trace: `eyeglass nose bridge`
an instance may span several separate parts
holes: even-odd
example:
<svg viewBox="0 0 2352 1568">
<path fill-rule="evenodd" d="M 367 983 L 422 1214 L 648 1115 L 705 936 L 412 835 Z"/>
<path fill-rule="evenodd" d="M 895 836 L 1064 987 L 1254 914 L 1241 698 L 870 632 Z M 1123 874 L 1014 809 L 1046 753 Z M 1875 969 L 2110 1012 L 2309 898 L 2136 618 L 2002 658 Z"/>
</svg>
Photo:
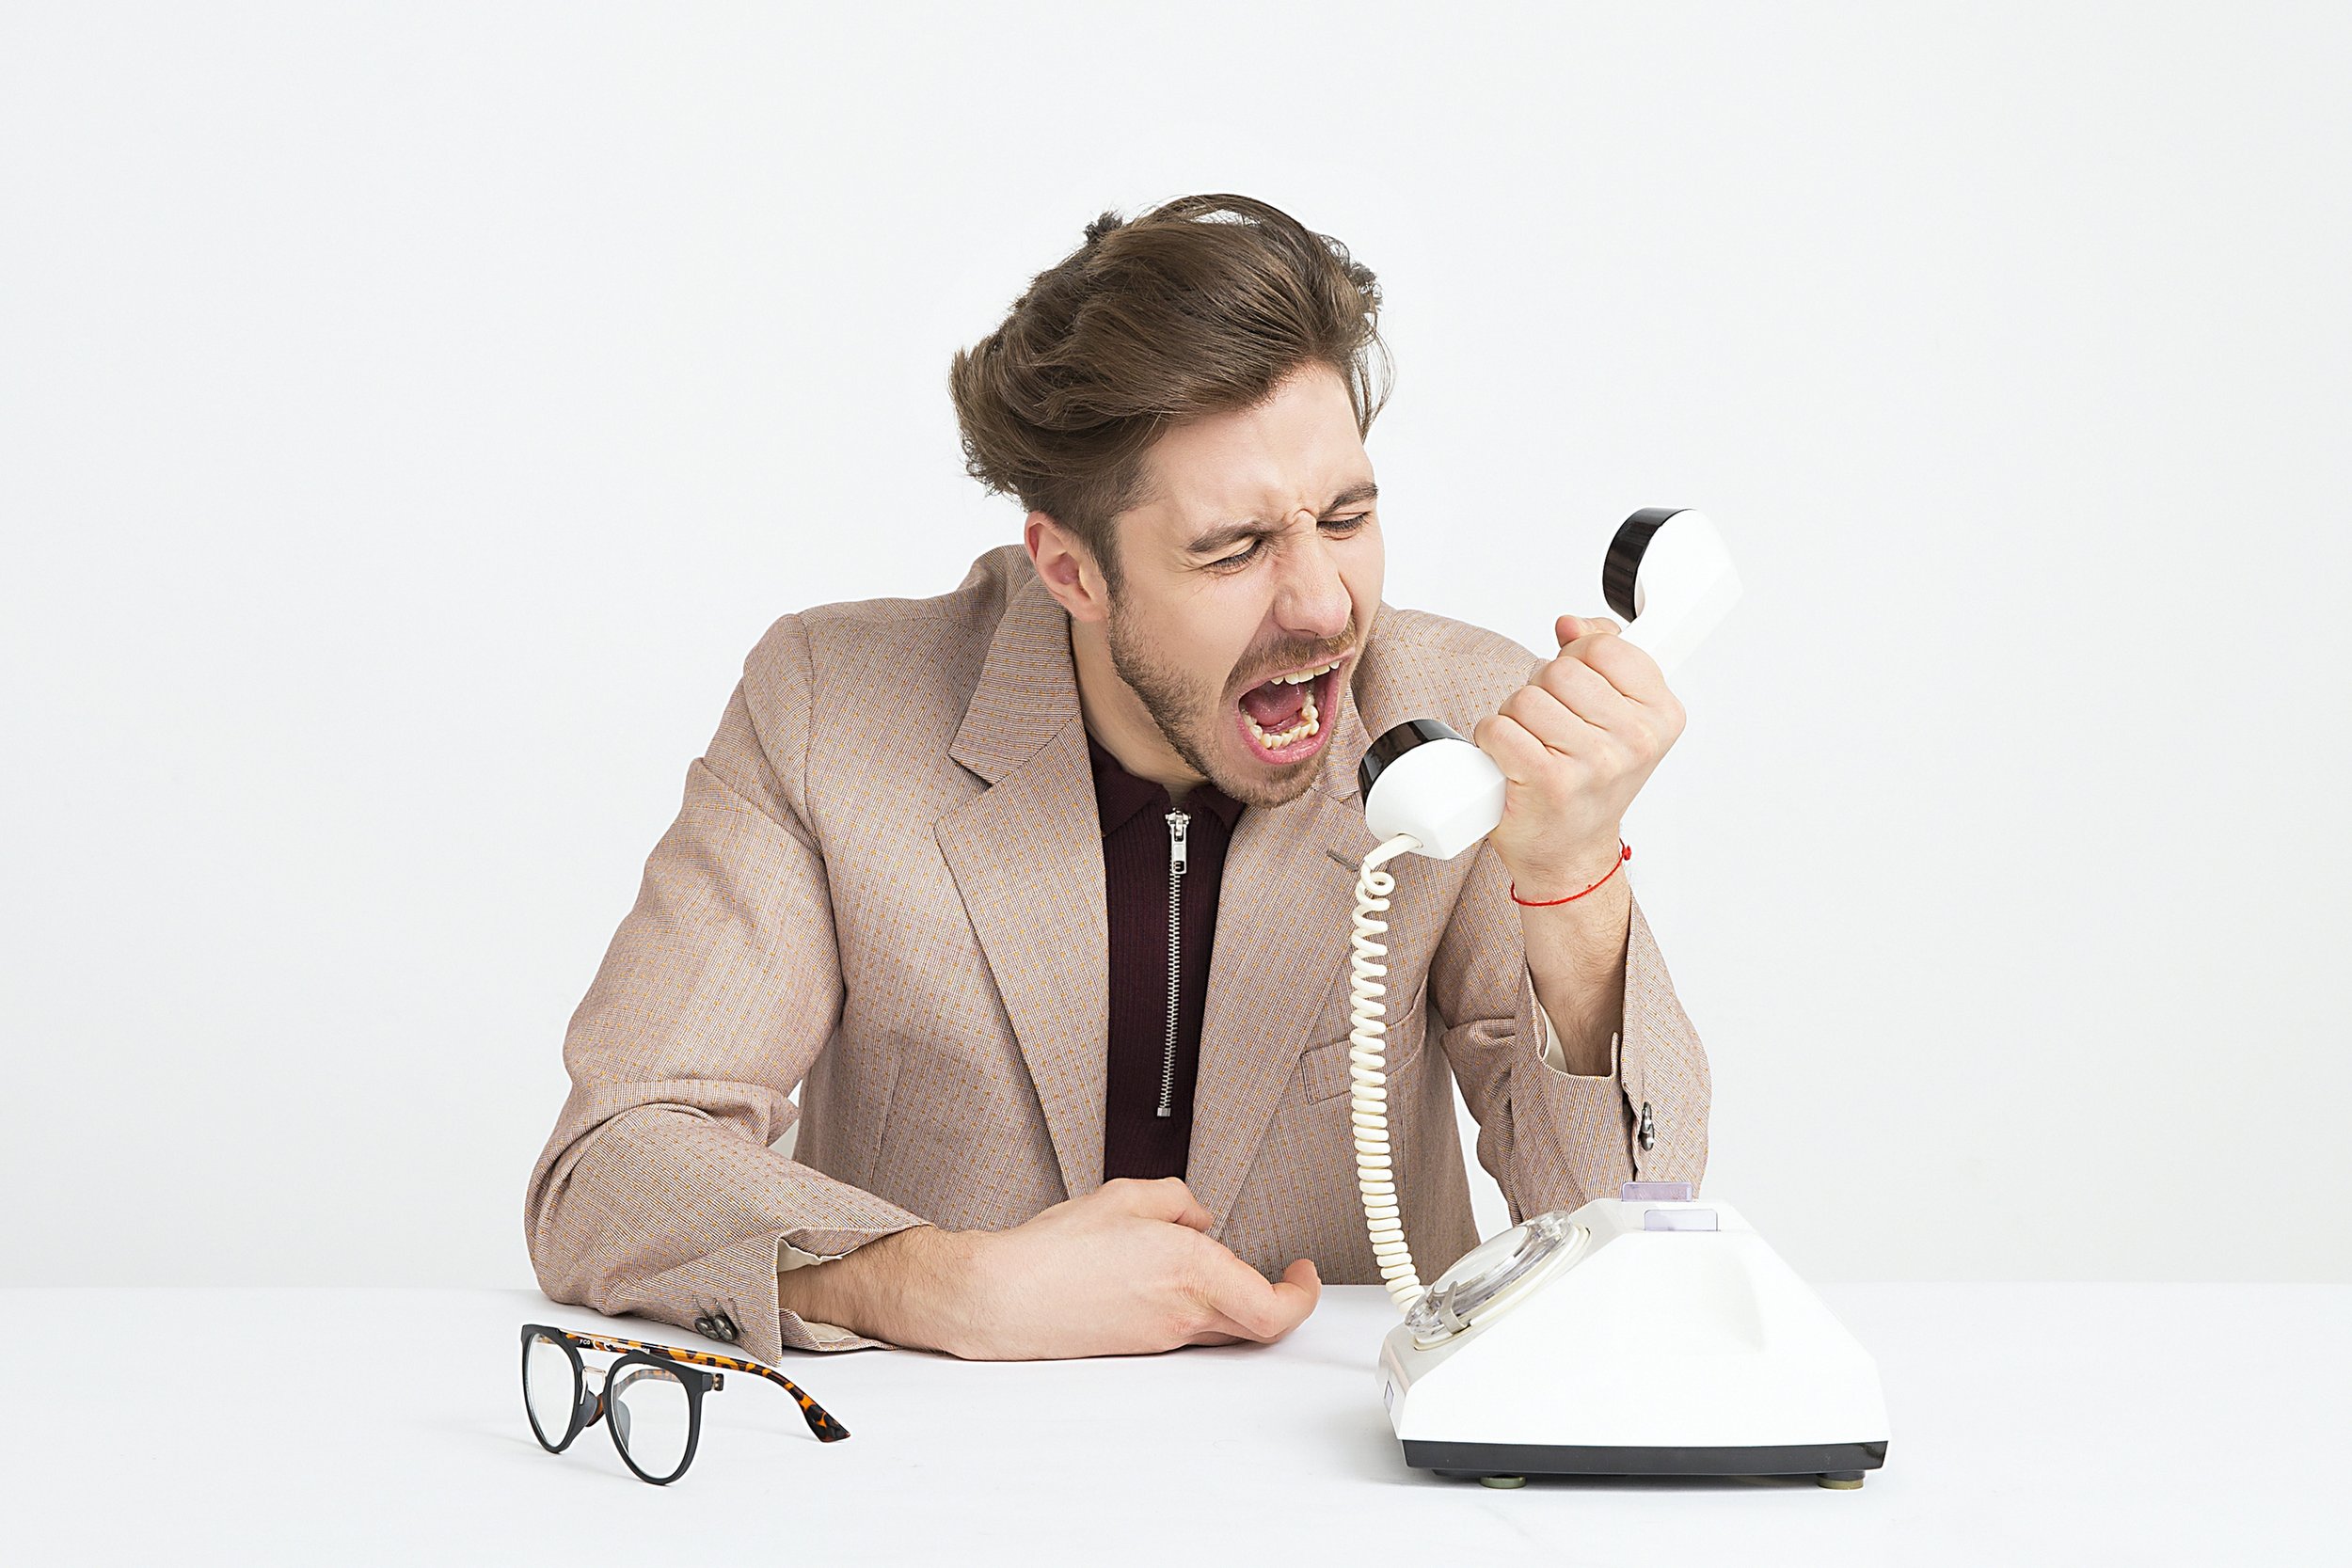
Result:
<svg viewBox="0 0 2352 1568">
<path fill-rule="evenodd" d="M 582 1366 L 582 1390 L 579 1412 L 579 1428 L 583 1432 L 594 1426 L 599 1418 L 607 1419 L 624 1444 L 629 1436 L 628 1408 L 609 1397 L 616 1390 L 610 1374 L 614 1369 Z M 630 1382 L 648 1377 L 681 1382 L 670 1370 L 641 1364 L 628 1364 L 618 1383 L 623 1388 Z"/>
<path fill-rule="evenodd" d="M 580 1397 L 577 1416 L 578 1428 L 583 1432 L 596 1425 L 604 1414 L 606 1373 L 602 1368 L 583 1367 Z"/>
</svg>

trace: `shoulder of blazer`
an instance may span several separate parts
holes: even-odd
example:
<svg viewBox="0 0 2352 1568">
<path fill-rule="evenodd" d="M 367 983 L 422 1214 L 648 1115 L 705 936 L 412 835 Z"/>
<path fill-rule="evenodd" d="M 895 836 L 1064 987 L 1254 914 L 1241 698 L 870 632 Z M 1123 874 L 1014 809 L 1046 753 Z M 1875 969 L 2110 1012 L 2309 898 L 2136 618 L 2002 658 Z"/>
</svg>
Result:
<svg viewBox="0 0 2352 1568">
<path fill-rule="evenodd" d="M 1035 570 L 1018 543 L 994 547 L 975 559 L 957 589 L 930 597 L 882 597 L 820 604 L 782 615 L 770 625 L 744 660 L 744 675 L 755 709 L 762 701 L 792 701 L 821 715 L 904 713 L 917 693 L 968 697 L 1010 596 Z"/>
</svg>

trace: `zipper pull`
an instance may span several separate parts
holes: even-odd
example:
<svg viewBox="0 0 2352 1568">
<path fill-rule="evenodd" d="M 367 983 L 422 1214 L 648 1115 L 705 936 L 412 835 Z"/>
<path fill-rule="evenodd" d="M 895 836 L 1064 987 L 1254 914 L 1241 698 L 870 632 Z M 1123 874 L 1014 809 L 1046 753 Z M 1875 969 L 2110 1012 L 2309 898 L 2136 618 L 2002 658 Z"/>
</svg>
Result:
<svg viewBox="0 0 2352 1568">
<path fill-rule="evenodd" d="M 1186 868 L 1187 860 L 1186 834 L 1190 816 L 1182 810 L 1171 810 L 1165 817 L 1170 832 L 1170 874 L 1181 875 Z"/>
</svg>

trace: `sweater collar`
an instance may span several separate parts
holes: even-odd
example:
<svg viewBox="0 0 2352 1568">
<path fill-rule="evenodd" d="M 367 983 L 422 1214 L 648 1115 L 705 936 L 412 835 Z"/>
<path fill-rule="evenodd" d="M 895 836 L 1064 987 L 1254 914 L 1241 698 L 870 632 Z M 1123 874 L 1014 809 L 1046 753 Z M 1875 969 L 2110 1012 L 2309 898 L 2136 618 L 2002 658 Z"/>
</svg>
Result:
<svg viewBox="0 0 2352 1568">
<path fill-rule="evenodd" d="M 1159 783 L 1133 774 L 1089 731 L 1087 740 L 1102 833 L 1106 838 L 1146 807 L 1162 816 L 1176 806 L 1168 790 Z M 1182 808 L 1191 813 L 1213 812 L 1230 835 L 1246 805 L 1205 781 L 1185 795 Z"/>
</svg>

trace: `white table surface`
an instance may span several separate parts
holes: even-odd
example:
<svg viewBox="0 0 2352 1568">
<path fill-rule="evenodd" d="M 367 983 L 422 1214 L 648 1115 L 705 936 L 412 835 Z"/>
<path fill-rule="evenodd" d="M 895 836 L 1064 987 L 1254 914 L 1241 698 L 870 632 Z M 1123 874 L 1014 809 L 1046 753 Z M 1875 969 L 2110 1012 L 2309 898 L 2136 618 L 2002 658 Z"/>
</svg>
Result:
<svg viewBox="0 0 2352 1568">
<path fill-rule="evenodd" d="M 1444 1565 L 1487 1560 L 1631 1564 L 2352 1562 L 2352 1287 L 2074 1284 L 1823 1286 L 1821 1295 L 1878 1357 L 1892 1416 L 1888 1463 L 1854 1493 L 1797 1481 L 1543 1480 L 1505 1492 L 1407 1469 L 1386 1422 L 1371 1367 L 1392 1311 L 1376 1287 L 1331 1287 L 1310 1320 L 1281 1343 L 1049 1363 L 978 1363 L 909 1352 L 787 1353 L 784 1370 L 852 1430 L 849 1441 L 819 1446 L 782 1388 L 739 1375 L 707 1402 L 701 1448 L 684 1479 L 655 1488 L 628 1474 L 600 1426 L 556 1457 L 536 1446 L 520 1409 L 518 1325 L 535 1320 L 715 1350 L 691 1331 L 557 1306 L 529 1291 L 19 1289 L 0 1291 L 11 1368 L 0 1384 L 0 1554 L 11 1562 L 836 1563 L 880 1561 L 1316 1561 L 1370 1557 Z"/>
</svg>

